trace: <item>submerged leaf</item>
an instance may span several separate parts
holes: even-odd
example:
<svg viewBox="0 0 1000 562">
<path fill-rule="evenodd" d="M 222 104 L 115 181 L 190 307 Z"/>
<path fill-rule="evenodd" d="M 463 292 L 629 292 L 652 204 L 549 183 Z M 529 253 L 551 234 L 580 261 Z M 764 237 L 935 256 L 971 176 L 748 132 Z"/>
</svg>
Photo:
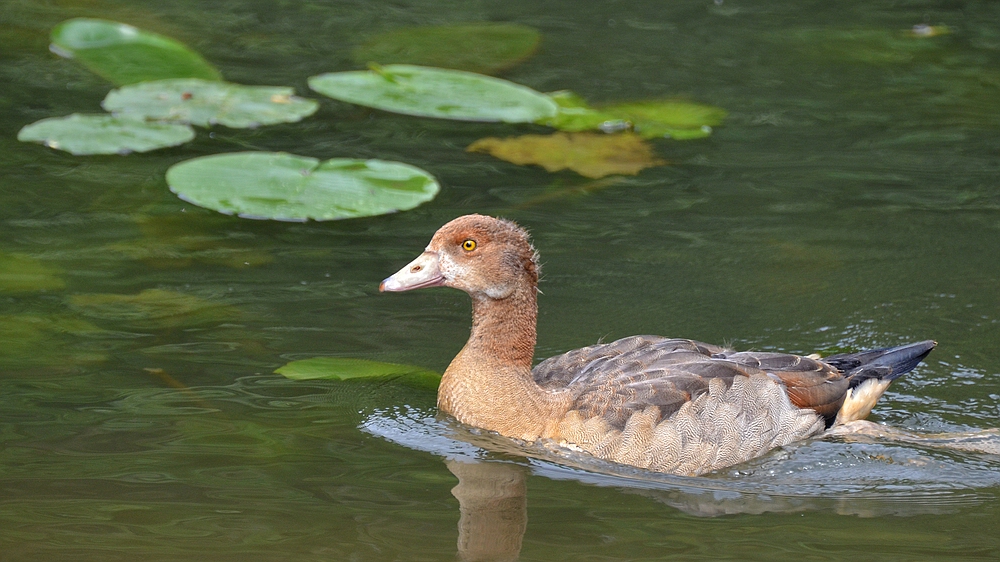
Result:
<svg viewBox="0 0 1000 562">
<path fill-rule="evenodd" d="M 552 135 L 531 135 L 502 139 L 493 137 L 477 140 L 466 149 L 470 152 L 483 152 L 518 165 L 537 164 L 552 172 L 569 169 L 589 178 L 598 178 L 614 174 L 635 175 L 645 168 L 667 164 L 654 156 L 651 147 L 636 135 L 629 133 L 610 135 L 587 133 L 556 133 Z"/>
<path fill-rule="evenodd" d="M 118 85 L 132 84 L 144 81 L 172 78 L 199 78 L 207 80 L 220 80 L 221 76 L 216 68 L 203 59 L 200 55 L 175 40 L 122 23 L 97 19 L 78 18 L 63 22 L 54 28 L 51 35 L 52 50 L 63 56 L 76 59 L 93 72 Z"/>
<path fill-rule="evenodd" d="M 352 55 L 356 63 L 363 64 L 374 62 L 380 64 L 411 64 L 493 74 L 514 66 L 534 53 L 540 41 L 540 33 L 534 28 L 518 24 L 486 22 L 454 25 L 415 27 L 394 30 L 371 37 L 365 44 L 354 49 Z"/>
<path fill-rule="evenodd" d="M 909 30 L 805 28 L 788 33 L 784 33 L 775 39 L 784 42 L 792 41 L 796 46 L 790 52 L 829 62 L 863 63 L 876 65 L 909 63 L 921 59 L 932 59 L 940 55 L 947 31 L 946 27 L 917 26 Z"/>
<path fill-rule="evenodd" d="M 551 98 L 527 87 L 504 80 L 470 72 L 400 64 L 377 67 L 371 70 L 330 73 L 311 77 L 308 83 L 313 90 L 335 99 L 392 112 L 417 116 L 471 121 L 521 123 L 533 122 L 557 115 L 557 106 Z"/>
<path fill-rule="evenodd" d="M 75 155 L 126 154 L 133 152 L 145 152 L 161 148 L 176 146 L 192 140 L 196 134 L 188 125 L 177 123 L 148 122 L 141 119 L 109 115 L 93 115 L 73 114 L 68 116 L 44 119 L 23 127 L 18 134 L 18 141 L 37 142 L 54 149 L 62 150 Z"/>
<path fill-rule="evenodd" d="M 234 128 L 246 128 L 279 123 L 296 122 L 316 111 L 319 105 L 316 101 L 295 96 L 292 88 L 280 87 L 248 86 L 230 83 L 192 79 L 177 79 L 142 83 L 123 87 L 110 92 L 102 103 L 105 110 L 119 114 L 148 119 L 177 121 L 206 127 L 217 123 Z"/>
<path fill-rule="evenodd" d="M 65 366 L 70 367 L 82 363 L 90 363 L 104 360 L 107 356 L 103 351 L 91 349 L 81 338 L 91 338 L 106 332 L 86 321 L 62 315 L 13 314 L 0 316 L 0 339 L 3 343 L 0 347 L 0 365 L 5 369 L 18 368 Z"/>
<path fill-rule="evenodd" d="M 250 235 L 235 234 L 226 227 L 228 218 L 220 215 L 208 215 L 189 213 L 176 213 L 168 215 L 140 215 L 135 218 L 143 237 L 138 239 L 124 240 L 110 245 L 109 249 L 119 252 L 132 259 L 142 260 L 150 266 L 160 268 L 175 268 L 190 267 L 194 262 L 238 268 L 252 267 L 271 263 L 274 259 L 268 250 L 250 240 Z"/>
<path fill-rule="evenodd" d="M 316 159 L 284 153 L 244 152 L 201 157 L 179 163 L 169 168 L 166 178 L 171 190 L 187 202 L 224 213 L 250 218 L 294 221 L 315 220 L 331 220 L 379 215 L 413 208 L 434 198 L 440 189 L 437 181 L 427 172 L 407 164 L 379 160 L 333 159 L 322 162 Z"/>
<path fill-rule="evenodd" d="M 183 327 L 207 323 L 217 323 L 235 319 L 239 316 L 239 311 L 231 306 L 213 302 L 179 292 L 157 289 L 148 289 L 134 295 L 116 294 L 85 294 L 73 295 L 70 299 L 71 306 L 88 317 L 113 321 L 124 324 L 156 329 Z"/>
<path fill-rule="evenodd" d="M 380 377 L 407 377 L 436 387 L 441 375 L 433 371 L 416 366 L 401 364 L 377 362 L 368 360 L 349 358 L 317 357 L 303 360 L 293 361 L 274 371 L 292 380 L 314 380 L 318 379 L 339 380 Z"/>
<path fill-rule="evenodd" d="M 20 254 L 0 252 L 0 293 L 19 293 L 36 292 L 61 289 L 65 287 L 65 282 L 58 274 L 58 270 L 43 264 L 36 259 L 26 255 Z"/>
</svg>

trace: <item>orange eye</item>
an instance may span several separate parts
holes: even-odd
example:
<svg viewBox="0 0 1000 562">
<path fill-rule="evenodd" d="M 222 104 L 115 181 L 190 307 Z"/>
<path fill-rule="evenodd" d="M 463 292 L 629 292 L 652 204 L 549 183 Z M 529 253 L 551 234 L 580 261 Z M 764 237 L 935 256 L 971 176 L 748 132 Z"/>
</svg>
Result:
<svg viewBox="0 0 1000 562">
<path fill-rule="evenodd" d="M 466 240 L 462 243 L 462 248 L 466 251 L 474 251 L 477 246 L 476 241 L 470 239 Z"/>
</svg>

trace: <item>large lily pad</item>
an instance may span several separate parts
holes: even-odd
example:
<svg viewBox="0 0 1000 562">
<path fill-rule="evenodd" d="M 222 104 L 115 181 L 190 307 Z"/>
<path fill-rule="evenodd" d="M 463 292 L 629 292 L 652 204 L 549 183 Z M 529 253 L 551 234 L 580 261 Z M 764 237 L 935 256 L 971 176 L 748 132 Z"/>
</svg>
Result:
<svg viewBox="0 0 1000 562">
<path fill-rule="evenodd" d="M 484 22 L 453 25 L 413 27 L 394 30 L 371 37 L 366 43 L 354 49 L 351 55 L 358 64 L 376 63 L 381 64 L 411 64 L 493 74 L 511 67 L 529 57 L 536 51 L 541 39 L 539 31 L 531 27 L 517 24 Z"/>
<path fill-rule="evenodd" d="M 45 265 L 38 260 L 30 256 L 21 254 L 0 252 L 0 293 L 23 293 L 56 290 L 65 288 L 65 282 L 55 268 Z"/>
<path fill-rule="evenodd" d="M 63 22 L 53 29 L 51 37 L 53 51 L 68 58 L 74 58 L 95 73 L 118 85 L 132 84 L 144 81 L 172 78 L 199 78 L 207 80 L 220 80 L 221 76 L 218 70 L 199 55 L 181 43 L 169 38 L 121 23 L 97 19 L 78 18 Z"/>
<path fill-rule="evenodd" d="M 219 323 L 239 318 L 239 311 L 231 306 L 206 300 L 190 295 L 173 291 L 158 289 L 148 289 L 134 295 L 120 294 L 83 294 L 73 295 L 70 299 L 71 306 L 80 313 L 91 318 L 113 321 L 117 323 L 148 329 L 160 329 L 184 327 L 208 323 Z"/>
<path fill-rule="evenodd" d="M 427 172 L 407 164 L 379 160 L 333 159 L 322 162 L 317 159 L 284 153 L 244 152 L 201 157 L 179 163 L 169 168 L 166 177 L 171 190 L 188 202 L 224 213 L 249 218 L 293 221 L 342 219 L 377 215 L 410 209 L 434 198 L 440 189 L 437 181 Z"/>
<path fill-rule="evenodd" d="M 564 131 L 573 132 L 592 130 L 611 132 L 631 130 L 644 138 L 672 138 L 676 140 L 684 140 L 707 137 L 712 133 L 712 127 L 719 125 L 727 115 L 726 111 L 717 107 L 680 100 L 668 99 L 619 103 L 593 108 L 577 95 L 567 90 L 548 94 L 559 106 L 558 115 L 538 122 Z"/>
<path fill-rule="evenodd" d="M 335 99 L 397 113 L 418 116 L 471 121 L 521 123 L 537 121 L 557 115 L 557 105 L 551 98 L 527 87 L 496 78 L 468 72 L 410 65 L 389 65 L 368 70 L 331 73 L 310 77 L 309 84 L 313 90 Z"/>
<path fill-rule="evenodd" d="M 279 123 L 296 122 L 316 111 L 318 105 L 316 101 L 295 96 L 292 88 L 280 87 L 248 86 L 230 83 L 195 79 L 172 79 L 130 85 L 111 91 L 102 103 L 103 108 L 117 114 L 151 119 L 177 121 L 206 127 L 215 124 L 220 124 L 234 128 L 247 128 Z"/>
<path fill-rule="evenodd" d="M 389 377 L 393 378 L 404 377 L 409 381 L 425 386 L 436 388 L 441 378 L 438 373 L 421 367 L 401 364 L 377 362 L 363 359 L 324 357 L 317 357 L 291 362 L 274 371 L 292 380 L 340 380 Z"/>
<path fill-rule="evenodd" d="M 635 175 L 645 168 L 664 165 L 665 161 L 655 157 L 650 146 L 637 135 L 630 133 L 611 135 L 591 133 L 556 133 L 552 135 L 529 135 L 503 139 L 491 137 L 478 140 L 466 149 L 470 152 L 484 152 L 506 161 L 521 165 L 537 164 L 552 172 L 569 169 L 589 178 L 598 178 L 614 174 Z"/>
<path fill-rule="evenodd" d="M 108 115 L 93 115 L 73 114 L 68 116 L 44 119 L 23 127 L 18 134 L 18 141 L 37 142 L 54 149 L 62 150 L 75 155 L 116 154 L 127 154 L 133 152 L 143 152 L 182 144 L 193 139 L 196 133 L 187 124 L 150 122 L 138 118 Z"/>
</svg>

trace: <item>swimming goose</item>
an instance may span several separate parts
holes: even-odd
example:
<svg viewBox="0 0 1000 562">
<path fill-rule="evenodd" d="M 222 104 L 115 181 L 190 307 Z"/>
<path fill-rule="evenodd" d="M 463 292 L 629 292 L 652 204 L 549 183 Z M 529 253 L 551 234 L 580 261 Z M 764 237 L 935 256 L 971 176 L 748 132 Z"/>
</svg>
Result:
<svg viewBox="0 0 1000 562">
<path fill-rule="evenodd" d="M 391 292 L 441 286 L 462 289 L 473 301 L 473 319 L 470 339 L 446 369 L 438 391 L 438 409 L 465 424 L 529 442 L 544 440 L 609 461 L 660 472 L 693 476 L 750 460 L 778 447 L 816 435 L 830 426 L 865 418 L 892 380 L 913 369 L 937 344 L 932 341 L 821 358 L 780 353 L 737 351 L 691 340 L 642 335 L 582 348 L 548 359 L 532 368 L 536 337 L 538 256 L 525 231 L 512 222 L 478 214 L 456 218 L 439 229 L 421 255 L 381 283 L 380 290 Z"/>
</svg>

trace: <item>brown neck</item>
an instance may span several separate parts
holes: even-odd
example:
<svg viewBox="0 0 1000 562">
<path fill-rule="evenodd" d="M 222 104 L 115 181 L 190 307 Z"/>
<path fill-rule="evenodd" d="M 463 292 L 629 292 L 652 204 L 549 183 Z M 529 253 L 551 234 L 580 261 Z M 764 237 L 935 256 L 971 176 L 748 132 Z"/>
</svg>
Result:
<svg viewBox="0 0 1000 562">
<path fill-rule="evenodd" d="M 535 287 L 525 284 L 504 299 L 494 299 L 484 296 L 473 296 L 473 325 L 469 340 L 444 373 L 438 395 L 438 408 L 454 416 L 463 423 L 495 431 L 507 436 L 530 440 L 536 439 L 543 431 L 545 423 L 558 409 L 558 397 L 540 388 L 532 379 L 531 368 L 536 338 L 536 324 L 537 308 Z"/>
</svg>

